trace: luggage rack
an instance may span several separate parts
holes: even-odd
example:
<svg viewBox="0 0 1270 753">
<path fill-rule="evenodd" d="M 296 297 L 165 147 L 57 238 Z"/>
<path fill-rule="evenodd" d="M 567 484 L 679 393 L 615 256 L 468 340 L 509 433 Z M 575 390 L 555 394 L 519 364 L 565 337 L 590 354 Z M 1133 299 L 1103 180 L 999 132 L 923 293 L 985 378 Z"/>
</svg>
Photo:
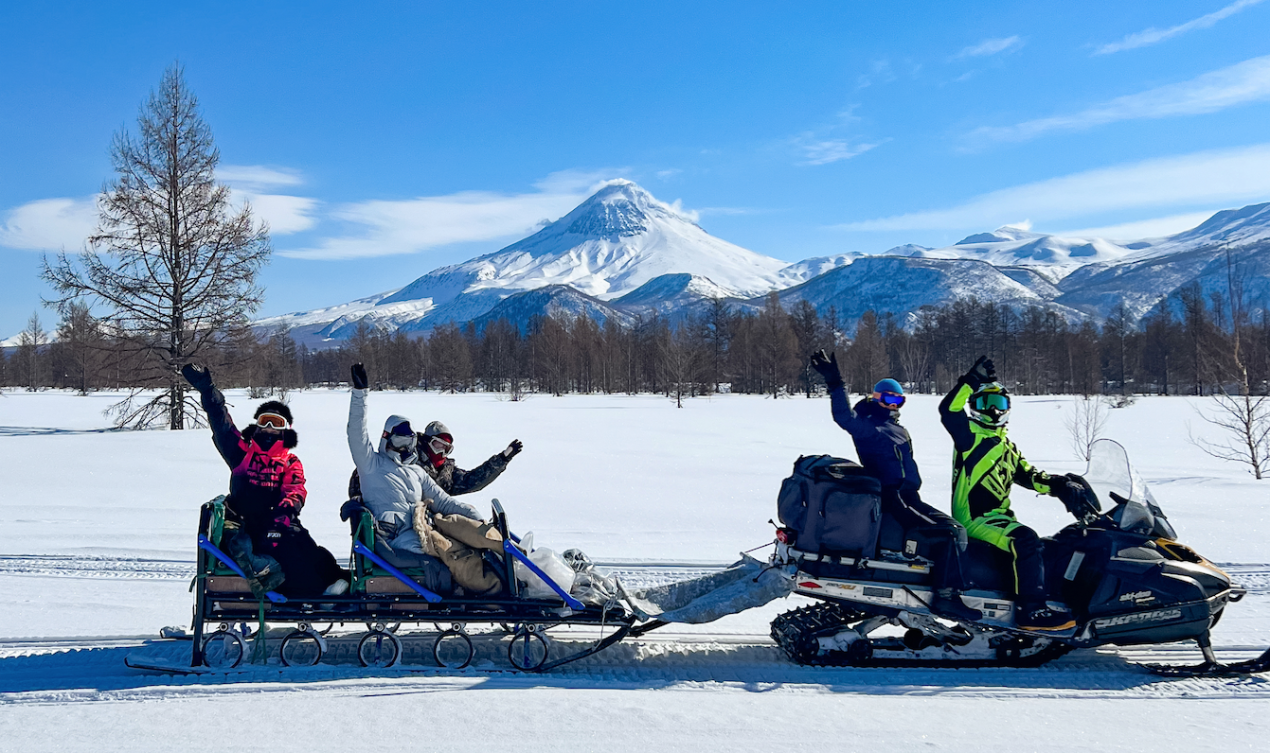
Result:
<svg viewBox="0 0 1270 753">
<path fill-rule="evenodd" d="M 603 606 L 583 604 L 538 568 L 517 545 L 508 527 L 505 512 L 498 500 L 492 500 L 493 520 L 505 543 L 498 559 L 506 593 L 491 597 L 457 597 L 438 594 L 419 582 L 418 574 L 393 566 L 374 552 L 374 520 L 367 509 L 357 506 L 348 517 L 354 535 L 350 591 L 344 595 L 290 598 L 272 591 L 259 600 L 252 594 L 243 572 L 218 545 L 224 531 L 224 495 L 203 504 L 199 528 L 192 639 L 188 671 L 227 670 L 236 668 L 248 654 L 243 631 L 232 630 L 231 624 L 250 620 L 294 626 L 283 639 L 277 655 L 284 666 L 316 666 L 327 652 L 327 639 L 313 624 L 364 623 L 368 629 L 358 643 L 357 657 L 362 666 L 382 668 L 400 665 L 405 642 L 416 635 L 398 636 L 394 626 L 406 623 L 434 623 L 439 630 L 433 637 L 432 654 L 439 667 L 462 668 L 469 665 L 477 653 L 467 630 L 469 625 L 497 626 L 512 637 L 506 655 L 515 670 L 542 672 L 596 653 L 626 638 L 638 618 L 621 602 L 611 601 Z M 560 657 L 551 657 L 546 630 L 577 626 L 598 627 L 601 636 L 579 651 Z M 558 599 L 521 597 L 513 563 L 520 562 L 552 588 Z M 208 633 L 206 624 L 220 622 L 219 628 Z M 158 669 L 130 661 L 130 667 Z"/>
</svg>

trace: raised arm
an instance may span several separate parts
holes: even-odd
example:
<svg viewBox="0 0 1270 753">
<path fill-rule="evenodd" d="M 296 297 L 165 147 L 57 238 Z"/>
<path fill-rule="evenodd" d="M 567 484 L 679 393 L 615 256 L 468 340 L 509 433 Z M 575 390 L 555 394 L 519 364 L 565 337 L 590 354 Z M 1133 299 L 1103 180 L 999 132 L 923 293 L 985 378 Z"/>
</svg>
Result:
<svg viewBox="0 0 1270 753">
<path fill-rule="evenodd" d="M 230 468 L 235 468 L 245 458 L 245 453 L 240 444 L 241 436 L 230 415 L 223 394 L 215 386 L 208 368 L 193 364 L 186 364 L 181 371 L 182 375 L 200 395 L 200 402 L 207 416 L 212 433 L 214 446 Z"/>
<path fill-rule="evenodd" d="M 822 348 L 811 356 L 809 365 L 820 374 L 825 381 L 831 402 L 831 415 L 836 424 L 850 433 L 858 426 L 859 417 L 853 409 L 846 394 L 845 387 L 836 358 L 836 353 L 828 354 Z"/>
<path fill-rule="evenodd" d="M 974 438 L 970 426 L 970 420 L 964 410 L 967 400 L 974 390 L 963 380 L 958 381 L 953 388 L 943 399 L 939 405 L 941 423 L 951 436 L 958 451 L 964 452 L 970 449 L 974 443 Z"/>
<path fill-rule="evenodd" d="M 509 459 L 505 452 L 500 452 L 475 468 L 466 471 L 455 467 L 453 471 L 453 481 L 451 485 L 451 495 L 459 495 L 479 491 L 490 484 L 506 469 Z"/>
<path fill-rule="evenodd" d="M 355 465 L 359 472 L 366 473 L 372 466 L 376 448 L 372 445 L 368 435 L 366 413 L 367 379 L 364 367 L 359 363 L 352 366 L 352 385 L 347 432 L 348 445 Z"/>
</svg>

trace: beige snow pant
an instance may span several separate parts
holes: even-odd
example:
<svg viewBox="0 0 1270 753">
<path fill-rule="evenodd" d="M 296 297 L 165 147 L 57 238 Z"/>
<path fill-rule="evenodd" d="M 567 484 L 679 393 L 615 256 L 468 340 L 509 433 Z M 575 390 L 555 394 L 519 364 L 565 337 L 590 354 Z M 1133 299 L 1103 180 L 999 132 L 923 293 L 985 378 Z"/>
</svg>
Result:
<svg viewBox="0 0 1270 753">
<path fill-rule="evenodd" d="M 437 515 L 432 518 L 431 525 L 421 532 L 426 548 L 443 562 L 450 571 L 454 582 L 463 588 L 467 596 L 484 596 L 496 594 L 502 587 L 502 581 L 484 560 L 480 550 L 502 551 L 503 539 L 493 524 L 456 515 Z"/>
</svg>

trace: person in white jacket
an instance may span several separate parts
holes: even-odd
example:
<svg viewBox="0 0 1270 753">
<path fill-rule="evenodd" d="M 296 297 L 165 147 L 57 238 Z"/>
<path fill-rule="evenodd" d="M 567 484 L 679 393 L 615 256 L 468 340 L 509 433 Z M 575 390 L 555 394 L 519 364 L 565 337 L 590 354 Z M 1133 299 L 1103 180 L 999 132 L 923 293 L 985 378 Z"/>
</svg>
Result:
<svg viewBox="0 0 1270 753">
<path fill-rule="evenodd" d="M 347 431 L 349 448 L 360 479 L 363 503 L 375 517 L 377 526 L 376 553 L 397 567 L 423 568 L 427 576 L 425 586 L 433 590 L 448 591 L 451 586 L 450 571 L 441 561 L 429 555 L 413 525 L 416 507 L 425 503 L 434 515 L 456 515 L 479 521 L 481 517 L 475 508 L 448 495 L 415 460 L 418 450 L 415 432 L 405 417 L 394 415 L 387 419 L 377 447 L 372 445 L 367 429 L 366 406 L 368 380 L 364 366 L 359 363 L 352 366 L 352 387 Z"/>
</svg>

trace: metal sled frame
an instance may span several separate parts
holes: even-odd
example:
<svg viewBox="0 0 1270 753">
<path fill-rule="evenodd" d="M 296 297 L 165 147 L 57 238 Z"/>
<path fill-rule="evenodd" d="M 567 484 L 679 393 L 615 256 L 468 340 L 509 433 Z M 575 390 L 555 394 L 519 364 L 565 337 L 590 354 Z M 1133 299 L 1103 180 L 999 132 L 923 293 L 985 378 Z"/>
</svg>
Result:
<svg viewBox="0 0 1270 753">
<path fill-rule="evenodd" d="M 270 592 L 262 602 L 245 589 L 245 573 L 213 542 L 220 542 L 224 520 L 224 496 L 203 504 L 199 528 L 196 577 L 191 589 L 195 591 L 190 668 L 204 666 L 205 623 L 230 623 L 254 621 L 263 609 L 264 619 L 271 624 L 294 624 L 301 633 L 314 623 L 363 623 L 373 626 L 367 636 L 385 633 L 384 625 L 403 623 L 431 623 L 452 625 L 451 629 L 442 631 L 435 641 L 457 634 L 466 640 L 467 625 L 493 625 L 514 626 L 513 633 L 518 639 L 560 626 L 595 626 L 603 636 L 582 651 L 549 660 L 544 649 L 541 661 L 531 666 L 511 660 L 517 670 L 542 672 L 597 653 L 627 637 L 637 619 L 624 605 L 588 606 L 574 598 L 532 563 L 514 543 L 506 522 L 506 514 L 498 500 L 492 502 L 494 524 L 504 539 L 502 565 L 507 594 L 494 597 L 456 598 L 434 593 L 402 570 L 386 562 L 373 551 L 372 532 L 363 532 L 361 523 L 356 523 L 352 555 L 352 585 L 348 594 L 297 599 Z M 559 600 L 525 598 L 520 596 L 512 560 L 520 561 L 559 594 Z M 366 582 L 371 578 L 389 577 L 400 584 L 400 593 L 365 592 Z M 213 590 L 227 583 L 235 590 Z"/>
</svg>

